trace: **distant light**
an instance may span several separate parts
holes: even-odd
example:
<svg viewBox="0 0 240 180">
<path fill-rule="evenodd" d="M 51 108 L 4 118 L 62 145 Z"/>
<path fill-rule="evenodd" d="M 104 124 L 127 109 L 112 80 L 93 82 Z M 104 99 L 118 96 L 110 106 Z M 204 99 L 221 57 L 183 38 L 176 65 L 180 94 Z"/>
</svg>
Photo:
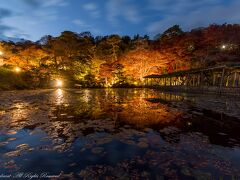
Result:
<svg viewBox="0 0 240 180">
<path fill-rule="evenodd" d="M 17 73 L 21 72 L 21 68 L 17 67 L 15 69 L 16 74 Z"/>
<path fill-rule="evenodd" d="M 61 80 L 56 80 L 56 86 L 58 87 L 62 87 L 63 83 Z"/>
<path fill-rule="evenodd" d="M 4 52 L 0 51 L 0 56 L 4 54 L 2 53 Z"/>
<path fill-rule="evenodd" d="M 226 49 L 226 45 L 222 45 L 221 49 L 222 47 L 222 49 Z"/>
</svg>

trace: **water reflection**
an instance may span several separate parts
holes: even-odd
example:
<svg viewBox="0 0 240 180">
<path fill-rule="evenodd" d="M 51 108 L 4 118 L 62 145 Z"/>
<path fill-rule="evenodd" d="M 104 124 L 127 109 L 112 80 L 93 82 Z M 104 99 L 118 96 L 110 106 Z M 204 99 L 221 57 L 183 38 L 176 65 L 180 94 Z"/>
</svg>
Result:
<svg viewBox="0 0 240 180">
<path fill-rule="evenodd" d="M 57 105 L 61 105 L 63 102 L 63 97 L 64 99 L 63 94 L 63 90 L 61 89 L 57 89 L 56 92 L 56 103 Z"/>
<path fill-rule="evenodd" d="M 121 177 L 136 179 L 177 178 L 201 177 L 205 178 L 218 177 L 227 178 L 238 175 L 240 171 L 239 167 L 240 141 L 238 133 L 240 125 L 233 119 L 229 120 L 227 115 L 225 120 L 219 119 L 216 112 L 201 108 L 201 101 L 216 101 L 209 98 L 197 97 L 180 94 L 169 94 L 146 89 L 96 89 L 68 90 L 59 89 L 39 92 L 33 91 L 20 94 L 16 93 L 11 95 L 5 94 L 9 101 L 0 96 L 0 113 L 0 129 L 0 140 L 1 152 L 0 163 L 4 166 L 0 169 L 0 173 L 21 170 L 42 171 L 51 169 L 52 173 L 59 173 L 63 170 L 63 177 L 72 172 L 75 177 L 91 179 L 108 176 L 114 179 Z M 40 159 L 49 163 L 39 164 L 33 167 L 31 165 Z"/>
<path fill-rule="evenodd" d="M 57 102 L 57 107 L 52 108 L 50 112 L 52 119 L 58 120 L 60 119 L 64 121 L 68 120 L 69 115 L 71 120 L 76 120 L 92 119 L 90 120 L 105 118 L 109 118 L 114 121 L 116 125 L 121 123 L 130 124 L 139 127 L 153 126 L 157 124 L 165 124 L 180 118 L 182 113 L 173 108 L 169 108 L 167 105 L 148 102 L 146 99 L 152 93 L 146 93 L 147 90 L 140 91 L 134 90 L 130 90 L 126 92 L 122 92 L 121 90 L 106 89 L 108 90 L 95 90 L 93 91 L 87 90 L 71 92 L 76 96 L 73 103 L 72 101 L 70 102 L 74 105 L 70 106 L 63 103 L 63 93 L 61 93 L 60 96 L 58 91 Z"/>
</svg>

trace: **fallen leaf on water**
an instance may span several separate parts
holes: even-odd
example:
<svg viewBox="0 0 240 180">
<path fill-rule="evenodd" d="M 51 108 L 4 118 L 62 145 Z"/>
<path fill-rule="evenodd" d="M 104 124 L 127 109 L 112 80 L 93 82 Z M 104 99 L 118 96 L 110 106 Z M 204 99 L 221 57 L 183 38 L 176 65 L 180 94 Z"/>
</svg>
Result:
<svg viewBox="0 0 240 180">
<path fill-rule="evenodd" d="M 20 156 L 20 151 L 18 150 L 14 151 L 11 151 L 7 153 L 4 154 L 5 157 L 15 157 Z"/>
<path fill-rule="evenodd" d="M 92 148 L 91 152 L 95 154 L 99 154 L 103 152 L 104 150 L 104 148 L 100 147 L 94 147 L 96 148 Z"/>
<path fill-rule="evenodd" d="M 27 144 L 21 144 L 17 146 L 16 149 L 21 150 L 25 150 L 29 149 L 29 145 Z"/>
<path fill-rule="evenodd" d="M 7 133 L 7 135 L 13 135 L 17 133 L 17 132 L 13 130 L 9 130 Z"/>
<path fill-rule="evenodd" d="M 148 144 L 144 142 L 140 142 L 136 145 L 138 145 L 138 147 L 143 148 L 148 148 Z"/>
</svg>

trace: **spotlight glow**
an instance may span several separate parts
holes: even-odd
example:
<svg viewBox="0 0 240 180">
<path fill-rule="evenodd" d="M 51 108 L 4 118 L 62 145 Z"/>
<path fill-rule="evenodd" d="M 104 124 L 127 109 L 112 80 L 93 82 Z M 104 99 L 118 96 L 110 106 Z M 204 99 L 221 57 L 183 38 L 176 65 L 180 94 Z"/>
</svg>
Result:
<svg viewBox="0 0 240 180">
<path fill-rule="evenodd" d="M 58 87 L 62 87 L 63 83 L 61 80 L 56 80 L 56 86 Z"/>
<path fill-rule="evenodd" d="M 17 67 L 15 69 L 16 74 L 17 73 L 21 72 L 21 68 Z"/>
</svg>

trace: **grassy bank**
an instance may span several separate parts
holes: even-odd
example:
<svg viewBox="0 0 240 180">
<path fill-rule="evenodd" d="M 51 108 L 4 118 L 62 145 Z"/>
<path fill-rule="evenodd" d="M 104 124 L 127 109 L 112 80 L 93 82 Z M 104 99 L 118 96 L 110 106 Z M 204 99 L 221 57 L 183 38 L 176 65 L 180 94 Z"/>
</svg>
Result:
<svg viewBox="0 0 240 180">
<path fill-rule="evenodd" d="M 57 78 L 52 75 L 50 75 L 47 77 L 42 76 L 33 71 L 24 71 L 16 72 L 14 68 L 6 66 L 2 66 L 1 68 L 0 66 L 0 90 L 15 90 L 32 89 L 36 89 L 40 88 L 40 89 L 57 87 L 56 86 L 56 79 L 61 79 L 63 82 L 63 87 L 72 88 L 106 88 L 105 84 L 92 81 L 90 82 L 86 81 L 80 82 L 73 81 L 71 77 L 65 76 L 58 78 Z M 120 82 L 122 83 L 116 83 L 110 86 L 107 87 L 109 88 L 140 88 L 144 86 L 140 85 L 136 85 L 132 83 Z"/>
<path fill-rule="evenodd" d="M 18 74 L 12 71 L 11 69 L 3 67 L 0 67 L 0 90 L 5 90 L 22 89 L 27 89 L 31 87 L 24 81 L 24 74 Z"/>
</svg>

